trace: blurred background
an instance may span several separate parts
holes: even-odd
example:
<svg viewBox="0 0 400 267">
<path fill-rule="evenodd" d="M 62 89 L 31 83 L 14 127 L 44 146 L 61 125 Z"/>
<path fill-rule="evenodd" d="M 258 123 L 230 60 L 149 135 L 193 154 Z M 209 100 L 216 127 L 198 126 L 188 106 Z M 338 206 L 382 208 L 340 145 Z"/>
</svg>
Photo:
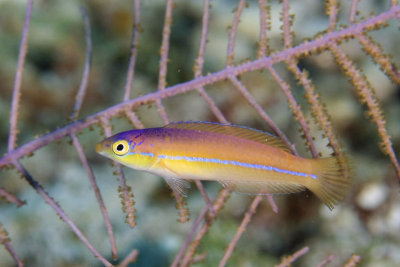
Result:
<svg viewBox="0 0 400 267">
<path fill-rule="evenodd" d="M 332 212 L 309 192 L 276 196 L 280 213 L 275 214 L 266 200 L 262 202 L 228 263 L 229 266 L 271 266 L 280 262 L 280 258 L 307 245 L 311 251 L 296 262 L 295 266 L 314 266 L 333 253 L 337 258 L 328 266 L 341 266 L 354 252 L 362 257 L 362 266 L 400 266 L 400 205 L 397 179 L 389 159 L 380 152 L 377 128 L 364 114 L 367 109 L 359 103 L 354 89 L 337 65 L 330 53 L 324 52 L 300 60 L 299 65 L 308 71 L 331 117 L 334 129 L 352 160 L 355 170 L 354 184 L 348 197 Z M 134 11 L 132 1 L 83 1 L 39 0 L 34 2 L 28 44 L 28 51 L 22 83 L 18 144 L 22 145 L 45 133 L 67 124 L 82 75 L 85 57 L 85 35 L 80 6 L 87 8 L 92 28 L 93 57 L 87 93 L 81 110 L 80 119 L 122 101 L 128 63 Z M 192 221 L 183 224 L 177 222 L 178 214 L 170 190 L 160 177 L 124 168 L 126 176 L 135 196 L 137 225 L 133 230 L 126 224 L 117 191 L 118 183 L 109 160 L 94 154 L 94 144 L 104 138 L 98 125 L 92 130 L 86 129 L 78 136 L 94 171 L 114 229 L 121 259 L 135 247 L 141 251 L 136 266 L 167 266 L 174 258 L 205 202 L 194 185 L 187 199 Z M 96 266 L 100 264 L 55 213 L 14 170 L 1 170 L 0 185 L 28 203 L 19 208 L 0 199 L 0 222 L 8 232 L 19 257 L 24 259 L 28 266 Z M 51 144 L 35 152 L 33 157 L 22 160 L 23 164 L 61 206 L 99 251 L 111 260 L 108 235 L 87 175 L 69 139 L 65 138 L 61 142 Z M 0 153 L 5 154 L 7 147 L 12 91 L 21 36 L 26 10 L 26 1 L 0 1 Z M 203 6 L 201 1 L 176 1 L 171 37 L 167 81 L 168 87 L 194 78 L 193 66 L 199 49 Z M 166 2 L 159 0 L 148 0 L 141 3 L 141 25 L 143 30 L 139 38 L 139 48 L 132 91 L 132 98 L 157 90 L 159 57 Z M 365 53 L 357 40 L 351 40 L 340 45 L 367 78 L 380 100 L 396 154 L 400 154 L 400 85 L 393 84 Z M 264 109 L 287 135 L 302 156 L 310 157 L 280 87 L 268 72 L 259 71 L 241 75 L 241 81 Z M 207 252 L 207 258 L 195 266 L 215 266 L 223 256 L 253 198 L 245 195 L 233 193 L 203 240 L 198 253 Z M 203 74 L 219 71 L 225 68 L 229 30 L 238 1 L 212 1 L 209 34 Z M 230 82 L 219 82 L 205 88 L 230 122 L 268 131 L 268 127 Z M 293 29 L 295 33 L 294 43 L 298 44 L 328 27 L 329 21 L 323 1 L 291 1 L 291 13 L 295 14 Z M 257 57 L 259 33 L 258 1 L 249 1 L 242 15 L 235 44 L 235 65 Z M 171 121 L 196 120 L 217 121 L 204 100 L 195 91 L 163 100 Z M 326 157 L 331 153 L 323 134 L 313 122 L 304 93 L 284 64 L 274 66 L 289 85 L 310 122 L 318 150 Z M 370 34 L 391 57 L 392 62 L 399 64 L 399 22 L 392 19 L 387 27 Z M 281 14 L 282 3 L 271 0 L 272 29 L 268 32 L 272 52 L 282 50 Z M 144 105 L 135 110 L 146 127 L 155 127 L 163 124 L 155 105 Z M 389 10 L 389 1 L 367 1 L 360 2 L 358 19 Z M 126 118 L 113 118 L 113 134 L 133 127 Z M 349 1 L 339 1 L 341 5 L 339 24 L 349 24 Z M 2 246 L 0 252 L 0 266 L 14 266 L 11 257 Z M 214 199 L 221 187 L 218 183 L 209 182 L 204 184 L 210 197 Z"/>
</svg>

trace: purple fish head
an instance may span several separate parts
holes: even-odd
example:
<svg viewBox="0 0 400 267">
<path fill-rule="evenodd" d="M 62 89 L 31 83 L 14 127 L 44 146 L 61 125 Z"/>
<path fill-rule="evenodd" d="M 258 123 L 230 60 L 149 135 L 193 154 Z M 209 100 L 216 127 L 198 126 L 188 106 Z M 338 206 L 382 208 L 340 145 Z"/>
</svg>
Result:
<svg viewBox="0 0 400 267">
<path fill-rule="evenodd" d="M 152 147 L 148 141 L 149 138 L 146 135 L 145 130 L 133 130 L 125 132 L 119 133 L 105 139 L 97 144 L 96 145 L 96 152 L 103 156 L 104 156 L 120 163 L 132 168 L 140 170 L 147 170 L 153 165 L 156 159 L 152 150 Z"/>
</svg>

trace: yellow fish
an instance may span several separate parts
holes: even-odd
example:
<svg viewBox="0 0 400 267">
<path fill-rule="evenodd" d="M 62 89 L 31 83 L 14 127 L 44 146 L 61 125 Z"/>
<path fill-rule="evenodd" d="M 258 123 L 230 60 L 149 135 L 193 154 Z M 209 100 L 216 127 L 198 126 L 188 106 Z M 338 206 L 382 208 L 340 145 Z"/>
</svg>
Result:
<svg viewBox="0 0 400 267">
<path fill-rule="evenodd" d="M 158 128 L 138 129 L 120 133 L 106 139 L 96 145 L 96 151 L 102 155 L 134 169 L 149 172 L 163 177 L 174 191 L 183 194 L 188 185 L 187 180 L 210 180 L 217 181 L 231 190 L 251 194 L 279 194 L 299 192 L 308 189 L 318 196 L 332 210 L 335 204 L 344 197 L 351 183 L 350 179 L 343 177 L 342 171 L 334 157 L 316 159 L 304 158 L 291 154 L 289 149 L 285 143 L 277 137 L 261 131 L 238 125 L 232 125 L 207 122 L 177 122 Z"/>
</svg>

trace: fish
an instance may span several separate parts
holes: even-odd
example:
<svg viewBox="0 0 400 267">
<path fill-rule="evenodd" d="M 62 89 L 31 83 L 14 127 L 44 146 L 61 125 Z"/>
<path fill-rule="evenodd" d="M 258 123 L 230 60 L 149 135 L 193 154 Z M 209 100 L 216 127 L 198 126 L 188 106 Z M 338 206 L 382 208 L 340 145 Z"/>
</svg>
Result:
<svg viewBox="0 0 400 267">
<path fill-rule="evenodd" d="M 319 158 L 305 158 L 293 154 L 286 143 L 276 136 L 266 132 L 240 125 L 226 124 L 198 121 L 176 122 L 168 124 L 163 127 L 154 128 L 136 129 L 119 133 L 107 138 L 96 144 L 96 152 L 121 164 L 140 171 L 144 171 L 163 177 L 174 192 L 185 196 L 190 181 L 197 180 L 217 181 L 224 187 L 237 192 L 255 195 L 284 194 L 300 192 L 309 189 L 332 210 L 339 200 L 343 199 L 351 184 L 351 178 L 347 177 L 338 163 L 335 157 Z"/>
</svg>

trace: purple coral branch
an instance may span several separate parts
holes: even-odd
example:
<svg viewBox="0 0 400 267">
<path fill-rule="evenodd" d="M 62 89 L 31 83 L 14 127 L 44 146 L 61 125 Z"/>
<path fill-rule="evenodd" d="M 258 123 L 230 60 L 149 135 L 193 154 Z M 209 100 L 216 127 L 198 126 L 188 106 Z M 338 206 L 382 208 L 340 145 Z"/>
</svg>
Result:
<svg viewBox="0 0 400 267">
<path fill-rule="evenodd" d="M 311 137 L 310 129 L 304 115 L 293 94 L 289 86 L 279 75 L 273 68 L 272 66 L 267 66 L 267 68 L 272 75 L 280 86 L 286 97 L 288 101 L 290 109 L 292 110 L 293 114 L 298 121 L 303 130 L 304 136 L 311 151 L 313 156 L 317 158 L 318 153 L 315 147 L 312 136 Z M 292 45 L 291 30 L 291 26 L 288 0 L 283 0 L 283 8 L 282 19 L 283 17 L 284 45 L 285 49 L 289 49 Z M 291 61 L 295 60 L 292 57 L 290 60 Z"/>
<path fill-rule="evenodd" d="M 176 202 L 176 208 L 178 209 L 179 215 L 179 219 L 176 221 L 183 223 L 188 222 L 190 219 L 190 212 L 188 208 L 186 207 L 187 203 L 183 196 L 178 193 L 174 191 L 172 192 L 175 198 Z"/>
<path fill-rule="evenodd" d="M 131 89 L 134 77 L 134 73 L 136 61 L 138 46 L 139 41 L 138 41 L 140 30 L 140 0 L 134 0 L 134 16 L 135 20 L 134 20 L 132 37 L 131 46 L 130 56 L 128 68 L 126 81 L 125 86 L 124 101 L 129 100 L 131 95 Z M 125 113 L 132 123 L 136 128 L 144 128 L 144 126 L 134 112 L 130 109 L 126 109 Z"/>
<path fill-rule="evenodd" d="M 357 36 L 357 37 L 362 45 L 365 52 L 370 55 L 376 64 L 379 65 L 382 70 L 392 81 L 394 83 L 400 84 L 400 74 L 398 69 L 396 65 L 391 60 L 391 56 L 383 53 L 382 47 L 378 44 L 369 36 L 365 33 L 366 34 L 361 34 Z"/>
<path fill-rule="evenodd" d="M 336 28 L 338 16 L 339 9 L 338 4 L 336 0 L 329 0 L 326 5 L 327 5 L 327 13 L 329 16 L 329 25 L 328 32 L 333 32 Z"/>
<path fill-rule="evenodd" d="M 357 14 L 357 7 L 359 0 L 352 0 L 350 12 L 350 16 L 349 19 L 350 23 L 354 23 L 355 22 L 355 18 Z"/>
<path fill-rule="evenodd" d="M 291 25 L 290 18 L 290 14 L 289 12 L 290 8 L 289 4 L 289 0 L 283 0 L 283 11 L 282 15 L 283 27 L 283 33 L 284 49 L 288 49 L 288 48 L 292 47 Z"/>
<path fill-rule="evenodd" d="M 71 136 L 74 146 L 77 151 L 81 161 L 87 173 L 93 189 L 95 193 L 96 198 L 99 204 L 103 217 L 105 221 L 108 234 L 109 234 L 112 251 L 113 259 L 117 259 L 117 249 L 115 240 L 109 216 L 108 214 L 102 197 L 93 172 L 86 157 L 82 147 L 75 133 L 74 132 Z"/>
<path fill-rule="evenodd" d="M 215 212 L 214 210 L 211 202 L 201 182 L 202 181 L 196 180 L 195 182 L 203 198 L 204 198 L 208 208 L 211 214 L 211 215 L 215 216 Z"/>
<path fill-rule="evenodd" d="M 161 90 L 165 90 L 166 86 L 167 64 L 168 64 L 169 42 L 171 32 L 172 18 L 173 0 L 168 0 L 166 6 L 166 10 L 163 30 L 162 39 L 162 44 L 160 50 L 161 57 L 160 59 L 159 72 L 158 89 Z"/>
<path fill-rule="evenodd" d="M 227 65 L 233 65 L 234 55 L 234 48 L 236 36 L 238 25 L 240 21 L 240 17 L 244 8 L 246 4 L 246 0 L 240 0 L 239 4 L 235 13 L 234 19 L 232 25 L 229 36 L 228 46 L 227 53 Z"/>
<path fill-rule="evenodd" d="M 4 188 L 0 187 L 0 197 L 6 198 L 5 199 L 9 202 L 11 202 L 15 204 L 19 207 L 25 204 L 26 202 L 19 199 L 11 193 L 5 190 Z"/>
<path fill-rule="evenodd" d="M 112 264 L 105 259 L 93 246 L 88 240 L 85 236 L 74 223 L 66 214 L 63 210 L 48 194 L 43 188 L 18 161 L 13 162 L 13 163 L 17 170 L 21 173 L 23 177 L 33 188 L 55 211 L 60 218 L 66 223 L 67 223 L 77 236 L 88 248 L 93 254 L 97 258 L 106 266 L 112 266 Z"/>
<path fill-rule="evenodd" d="M 294 254 L 283 259 L 281 263 L 278 265 L 275 266 L 277 267 L 288 267 L 299 258 L 304 255 L 308 253 L 309 249 L 309 247 L 305 247 L 294 253 Z"/>
<path fill-rule="evenodd" d="M 21 261 L 16 254 L 16 253 L 11 244 L 9 244 L 11 243 L 6 241 L 1 238 L 0 237 L 0 242 L 4 245 L 6 249 L 10 254 L 14 260 L 17 264 L 18 267 L 22 267 L 24 266 L 23 261 Z"/>
<path fill-rule="evenodd" d="M 386 126 L 386 122 L 382 114 L 382 111 L 379 104 L 377 100 L 374 92 L 367 80 L 365 76 L 360 73 L 357 68 L 353 65 L 351 60 L 347 56 L 338 46 L 339 45 L 333 43 L 330 47 L 335 59 L 343 70 L 346 75 L 350 77 L 352 84 L 353 84 L 362 103 L 366 104 L 369 110 L 369 115 L 371 119 L 377 126 L 379 135 L 382 140 L 381 147 L 382 152 L 388 155 L 395 169 L 396 174 L 400 182 L 400 164 L 397 157 L 392 144 L 391 139 L 387 131 Z"/>
<path fill-rule="evenodd" d="M 204 62 L 204 57 L 207 41 L 209 27 L 210 9 L 210 0 L 204 0 L 203 8 L 202 25 L 202 29 L 200 43 L 198 55 L 197 59 L 195 61 L 194 72 L 195 70 L 195 77 L 198 77 L 202 75 L 202 73 Z"/>
<path fill-rule="evenodd" d="M 134 70 L 136 61 L 138 46 L 138 41 L 140 30 L 140 0 L 135 0 L 134 3 L 134 20 L 132 38 L 131 45 L 130 56 L 127 74 L 126 82 L 125 86 L 124 101 L 130 99 L 132 83 L 134 78 Z"/>
<path fill-rule="evenodd" d="M 208 206 L 201 211 L 199 215 L 194 222 L 190 231 L 187 235 L 185 240 L 179 251 L 172 264 L 171 263 L 171 267 L 178 267 L 180 261 L 183 255 L 183 254 L 189 245 L 192 239 L 195 232 L 204 218 L 206 214 L 209 209 Z M 214 211 L 214 214 L 211 214 L 211 216 L 216 216 Z"/>
<path fill-rule="evenodd" d="M 204 0 L 203 14 L 202 21 L 202 30 L 198 55 L 197 59 L 195 60 L 195 64 L 194 69 L 196 78 L 201 77 L 204 63 L 204 57 L 207 41 L 209 23 L 210 9 L 210 4 L 209 0 Z M 203 87 L 198 87 L 197 90 L 199 93 L 205 100 L 213 113 L 221 123 L 228 123 L 228 122 L 223 114 L 212 99 L 207 93 Z"/>
<path fill-rule="evenodd" d="M 144 128 L 144 125 L 142 123 L 132 110 L 126 110 L 126 112 L 125 113 L 131 122 L 135 127 L 140 129 Z"/>
<path fill-rule="evenodd" d="M 18 267 L 23 267 L 24 265 L 17 255 L 12 245 L 11 244 L 10 238 L 8 237 L 8 233 L 2 226 L 0 222 L 0 243 L 4 245 L 6 249 L 12 257 L 16 263 Z"/>
<path fill-rule="evenodd" d="M 212 223 L 216 217 L 211 215 L 210 215 L 206 221 L 204 223 L 197 233 L 194 239 L 190 244 L 188 249 L 182 260 L 181 267 L 183 267 L 188 266 L 191 262 L 193 258 L 195 252 L 201 241 L 203 237 L 207 232 Z M 219 211 L 223 208 L 223 205 L 229 196 L 231 192 L 227 189 L 225 188 L 220 191 L 218 198 L 214 201 L 214 206 L 215 214 L 217 215 Z M 207 213 L 201 213 L 204 214 L 204 215 L 198 217 L 202 217 Z M 195 229 L 195 227 L 192 228 Z"/>
<path fill-rule="evenodd" d="M 135 250 L 132 250 L 118 266 L 121 267 L 125 267 L 130 265 L 128 264 L 135 262 L 137 259 L 139 255 L 139 251 L 137 249 L 133 249 Z"/>
<path fill-rule="evenodd" d="M 222 259 L 219 264 L 219 267 L 224 267 L 232 254 L 241 236 L 244 232 L 252 217 L 255 213 L 258 206 L 262 200 L 264 198 L 260 195 L 256 197 L 255 197 L 249 209 L 246 213 L 233 239 L 230 243 Z"/>
<path fill-rule="evenodd" d="M 170 87 L 165 90 L 152 93 L 120 103 L 100 112 L 96 113 L 81 120 L 68 124 L 68 125 L 36 139 L 4 155 L 0 160 L 0 168 L 12 164 L 12 162 L 34 151 L 43 146 L 60 139 L 70 134 L 74 131 L 78 131 L 100 122 L 100 119 L 104 116 L 112 117 L 128 108 L 153 102 L 157 99 L 162 99 L 187 92 L 195 89 L 201 86 L 205 86 L 216 82 L 222 80 L 239 75 L 246 72 L 258 70 L 270 65 L 285 61 L 291 58 L 300 56 L 319 48 L 327 47 L 329 44 L 334 43 L 348 36 L 356 35 L 372 27 L 397 16 L 400 11 L 400 6 L 394 6 L 389 10 L 376 16 L 354 25 L 340 31 L 329 33 L 317 39 L 274 54 L 270 56 L 228 68 L 206 76 L 199 77 L 190 81 L 178 84 Z"/>
<path fill-rule="evenodd" d="M 318 152 L 315 147 L 313 140 L 313 137 L 311 136 L 310 129 L 306 120 L 304 114 L 301 110 L 301 109 L 293 95 L 289 86 L 279 75 L 276 70 L 274 70 L 272 66 L 267 66 L 267 68 L 272 75 L 280 86 L 282 90 L 286 96 L 289 103 L 289 105 L 295 117 L 298 121 L 303 131 L 307 144 L 310 148 L 311 152 L 314 157 L 318 157 Z"/>
<path fill-rule="evenodd" d="M 264 57 L 270 53 L 270 51 L 268 51 L 268 43 L 267 30 L 270 30 L 270 24 L 269 26 L 270 20 L 270 10 L 268 5 L 267 7 L 267 0 L 259 0 L 260 20 L 260 34 L 259 32 L 260 37 L 258 53 L 258 58 Z"/>
<path fill-rule="evenodd" d="M 19 104 L 21 93 L 22 76 L 27 52 L 27 46 L 29 29 L 31 16 L 33 5 L 33 0 L 28 0 L 26 13 L 21 42 L 20 45 L 17 67 L 15 78 L 12 100 L 10 119 L 10 127 L 8 145 L 8 152 L 12 151 L 16 147 L 16 143 L 18 131 L 17 127 Z"/>
<path fill-rule="evenodd" d="M 164 91 L 166 87 L 167 63 L 168 65 L 169 42 L 171 32 L 172 18 L 173 0 L 168 0 L 166 6 L 166 10 L 162 37 L 162 44 L 160 50 L 161 57 L 160 58 L 159 72 L 158 89 L 160 91 Z M 164 107 L 160 99 L 156 99 L 156 103 L 158 108 L 159 113 L 165 124 L 169 123 L 168 117 Z"/>
<path fill-rule="evenodd" d="M 279 209 L 272 195 L 267 195 L 267 200 L 268 198 L 269 203 L 271 206 L 272 210 L 276 213 L 280 212 L 279 211 Z"/>
<path fill-rule="evenodd" d="M 80 9 L 82 16 L 84 20 L 86 40 L 86 56 L 84 69 L 82 78 L 78 92 L 76 96 L 75 104 L 71 115 L 70 117 L 71 121 L 76 119 L 78 117 L 83 101 L 84 97 L 86 93 L 89 76 L 91 65 L 92 53 L 92 49 L 91 30 L 89 18 L 87 12 L 85 8 L 81 7 Z"/>
<path fill-rule="evenodd" d="M 323 267 L 325 266 L 334 260 L 337 257 L 333 254 L 330 255 L 317 265 L 317 267 Z"/>
<path fill-rule="evenodd" d="M 283 133 L 272 119 L 263 109 L 251 95 L 245 87 L 236 77 L 232 76 L 233 77 L 229 77 L 230 80 L 233 84 L 245 98 L 253 107 L 264 121 L 268 124 L 276 135 L 277 135 L 286 143 L 293 153 L 297 155 L 297 153 L 294 148 L 294 147 L 284 133 Z"/>
</svg>

